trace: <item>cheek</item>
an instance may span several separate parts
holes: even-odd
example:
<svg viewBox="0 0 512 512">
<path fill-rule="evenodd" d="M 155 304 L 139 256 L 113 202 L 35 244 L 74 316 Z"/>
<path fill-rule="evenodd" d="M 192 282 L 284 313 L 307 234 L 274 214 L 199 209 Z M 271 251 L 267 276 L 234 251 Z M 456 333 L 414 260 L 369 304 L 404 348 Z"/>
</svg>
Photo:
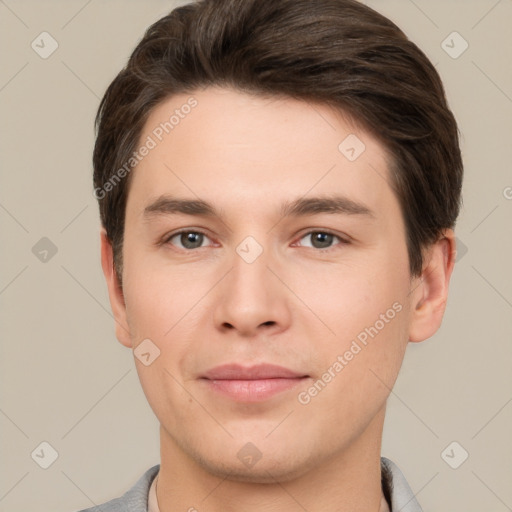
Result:
<svg viewBox="0 0 512 512">
<path fill-rule="evenodd" d="M 189 368 L 184 362 L 192 356 L 197 357 L 196 350 L 191 351 L 193 340 L 201 330 L 205 315 L 203 299 L 211 287 L 205 277 L 195 273 L 191 276 L 190 268 L 166 265 L 164 261 L 156 262 L 156 258 L 140 255 L 126 261 L 126 273 L 129 277 L 125 283 L 126 314 L 134 348 L 134 355 L 137 359 L 137 346 L 144 340 L 149 339 L 156 347 L 158 357 L 147 367 L 136 360 L 137 370 L 146 396 L 154 412 L 169 405 L 164 396 L 174 396 L 173 400 L 188 400 L 186 396 L 180 397 L 180 389 L 173 377 L 181 382 L 187 375 L 183 373 L 183 367 Z"/>
<path fill-rule="evenodd" d="M 302 300 L 305 305 L 322 323 L 314 322 L 316 326 L 324 324 L 321 328 L 325 333 L 327 342 L 342 345 L 355 337 L 366 328 L 378 323 L 377 327 L 381 327 L 384 320 L 386 328 L 391 324 L 396 324 L 400 316 L 397 310 L 402 308 L 408 292 L 408 269 L 380 252 L 378 258 L 354 258 L 341 264 L 311 265 L 306 273 L 303 268 L 290 268 L 285 279 L 289 282 L 293 283 L 291 287 Z M 380 315 L 385 315 L 382 321 Z"/>
<path fill-rule="evenodd" d="M 398 374 L 408 340 L 408 304 L 409 278 L 407 260 L 401 252 L 394 255 L 378 249 L 378 257 L 362 258 L 347 266 L 333 265 L 325 275 L 319 272 L 311 274 L 302 283 L 302 297 L 308 297 L 308 306 L 329 327 L 329 331 L 316 321 L 325 334 L 321 342 L 314 346 L 318 355 L 317 376 L 321 381 L 317 387 L 323 390 L 323 382 L 330 381 L 317 404 L 338 403 L 346 411 L 356 414 L 364 409 L 367 419 L 383 405 Z"/>
<path fill-rule="evenodd" d="M 187 314 L 200 297 L 201 291 L 201 280 L 196 275 L 191 276 L 189 268 L 166 265 L 164 259 L 141 254 L 136 254 L 126 258 L 125 266 L 127 278 L 125 282 L 125 296 L 127 316 L 133 337 L 154 337 L 158 339 L 163 339 L 181 319 L 185 318 Z"/>
</svg>

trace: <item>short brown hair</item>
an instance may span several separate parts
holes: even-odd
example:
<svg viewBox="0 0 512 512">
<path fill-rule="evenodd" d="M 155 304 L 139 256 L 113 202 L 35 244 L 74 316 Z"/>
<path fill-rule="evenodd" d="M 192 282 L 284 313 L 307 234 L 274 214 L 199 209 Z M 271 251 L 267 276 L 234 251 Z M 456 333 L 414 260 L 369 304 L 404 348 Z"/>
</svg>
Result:
<svg viewBox="0 0 512 512">
<path fill-rule="evenodd" d="M 422 250 L 438 240 L 444 229 L 454 227 L 460 209 L 463 168 L 456 121 L 448 106 L 440 77 L 426 55 L 389 19 L 355 0 L 201 0 L 175 9 L 148 28 L 126 65 L 109 86 L 100 104 L 96 119 L 97 136 L 93 156 L 95 189 L 99 202 L 101 221 L 113 246 L 114 263 L 120 283 L 122 275 L 122 252 L 126 205 L 131 173 L 105 193 L 105 185 L 128 160 L 137 147 L 145 121 L 156 105 L 175 94 L 188 93 L 209 86 L 222 86 L 248 93 L 274 97 L 289 97 L 328 104 L 347 114 L 380 141 L 392 157 L 390 164 L 391 185 L 395 190 L 405 222 L 411 276 L 421 275 L 423 263 Z"/>
</svg>

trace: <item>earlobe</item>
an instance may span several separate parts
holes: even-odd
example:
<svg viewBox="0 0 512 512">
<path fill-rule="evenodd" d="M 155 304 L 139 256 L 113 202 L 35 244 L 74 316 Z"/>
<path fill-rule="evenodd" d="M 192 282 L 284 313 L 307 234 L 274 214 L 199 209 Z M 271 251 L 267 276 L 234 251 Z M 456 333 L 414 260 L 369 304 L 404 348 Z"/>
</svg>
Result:
<svg viewBox="0 0 512 512">
<path fill-rule="evenodd" d="M 429 338 L 438 330 L 442 322 L 447 302 L 450 278 L 454 267 L 456 253 L 455 248 L 455 239 L 453 230 L 449 229 L 445 231 L 439 240 L 429 248 L 421 276 L 412 282 L 412 307 L 409 334 L 409 342 L 419 342 Z"/>
<path fill-rule="evenodd" d="M 132 344 L 126 316 L 126 307 L 123 292 L 116 274 L 114 266 L 112 245 L 108 237 L 105 229 L 101 228 L 100 236 L 101 254 L 101 262 L 108 289 L 109 299 L 115 322 L 115 330 L 118 341 L 125 346 L 131 348 Z"/>
</svg>

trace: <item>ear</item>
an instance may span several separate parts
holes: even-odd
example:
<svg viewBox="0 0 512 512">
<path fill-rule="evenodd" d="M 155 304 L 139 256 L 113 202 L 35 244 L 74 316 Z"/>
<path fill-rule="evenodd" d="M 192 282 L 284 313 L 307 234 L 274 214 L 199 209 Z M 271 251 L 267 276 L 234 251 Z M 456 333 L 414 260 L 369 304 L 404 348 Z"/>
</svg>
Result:
<svg viewBox="0 0 512 512">
<path fill-rule="evenodd" d="M 428 249 L 421 276 L 412 281 L 411 292 L 413 296 L 411 303 L 411 320 L 409 330 L 409 341 L 420 342 L 432 336 L 440 327 L 446 306 L 448 294 L 450 278 L 454 267 L 456 252 L 455 238 L 453 230 L 447 229 L 439 240 Z"/>
<path fill-rule="evenodd" d="M 104 228 L 101 228 L 100 238 L 101 236 L 101 262 L 108 289 L 111 308 L 114 316 L 116 337 L 121 344 L 132 349 L 132 344 L 126 316 L 126 308 L 122 289 L 119 283 L 114 267 L 112 246 Z"/>
</svg>

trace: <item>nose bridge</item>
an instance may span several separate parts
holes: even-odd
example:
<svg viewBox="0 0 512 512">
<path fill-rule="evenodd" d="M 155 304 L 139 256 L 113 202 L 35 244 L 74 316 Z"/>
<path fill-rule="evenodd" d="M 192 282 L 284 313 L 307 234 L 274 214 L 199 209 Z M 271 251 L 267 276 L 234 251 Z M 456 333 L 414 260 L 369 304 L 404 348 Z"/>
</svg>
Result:
<svg viewBox="0 0 512 512">
<path fill-rule="evenodd" d="M 245 297 L 257 297 L 261 300 L 265 299 L 266 292 L 271 285 L 268 281 L 272 274 L 268 269 L 269 261 L 269 252 L 267 244 L 262 240 L 261 244 L 253 235 L 245 237 L 236 247 L 233 257 L 233 268 L 231 273 L 230 286 L 234 288 L 230 291 L 245 301 Z"/>
<path fill-rule="evenodd" d="M 248 265 L 251 265 L 259 259 L 266 260 L 268 253 L 268 243 L 262 239 L 262 235 L 258 235 L 258 239 L 259 238 L 262 243 L 261 244 L 253 235 L 248 235 L 238 244 L 235 250 L 240 259 Z M 262 244 L 266 242 L 267 250 L 265 250 Z M 265 253 L 262 259 L 261 257 Z"/>
</svg>

